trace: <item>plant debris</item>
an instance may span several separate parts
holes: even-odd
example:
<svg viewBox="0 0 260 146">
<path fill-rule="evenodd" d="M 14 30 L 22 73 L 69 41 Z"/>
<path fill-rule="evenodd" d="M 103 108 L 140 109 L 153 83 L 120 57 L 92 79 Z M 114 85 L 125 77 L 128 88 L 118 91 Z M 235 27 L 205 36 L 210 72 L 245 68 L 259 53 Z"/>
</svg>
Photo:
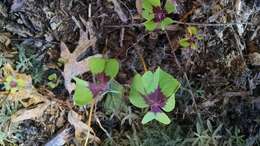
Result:
<svg viewBox="0 0 260 146">
<path fill-rule="evenodd" d="M 189 0 L 70 0 L 1 0 L 0 5 L 0 145 L 37 145 L 56 146 L 61 145 L 144 146 L 256 146 L 260 145 L 260 12 L 260 0 L 219 0 L 215 1 Z"/>
</svg>

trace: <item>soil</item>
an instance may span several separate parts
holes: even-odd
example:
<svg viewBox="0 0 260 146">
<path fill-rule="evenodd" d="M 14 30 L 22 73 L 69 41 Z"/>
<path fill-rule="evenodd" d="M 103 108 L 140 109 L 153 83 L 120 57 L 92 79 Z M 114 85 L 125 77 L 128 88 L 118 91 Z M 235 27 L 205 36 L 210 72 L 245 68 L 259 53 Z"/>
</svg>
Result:
<svg viewBox="0 0 260 146">
<path fill-rule="evenodd" d="M 84 145 L 75 138 L 75 130 L 67 118 L 70 110 L 76 111 L 82 118 L 83 123 L 87 123 L 88 117 L 85 113 L 89 111 L 89 106 L 82 108 L 73 105 L 72 97 L 65 88 L 62 74 L 64 67 L 59 60 L 61 56 L 60 45 L 61 41 L 66 43 L 71 52 L 77 46 L 80 36 L 80 30 L 87 30 L 84 21 L 92 21 L 94 34 L 97 39 L 95 46 L 89 48 L 77 59 L 81 60 L 96 54 L 102 54 L 109 57 L 118 59 L 120 63 L 120 71 L 116 80 L 127 89 L 123 97 L 125 107 L 119 112 L 114 115 L 106 110 L 103 99 L 96 107 L 95 115 L 100 121 L 92 120 L 91 126 L 100 142 L 92 142 L 91 145 L 150 145 L 163 145 L 192 145 L 188 141 L 195 137 L 197 123 L 201 120 L 203 127 L 207 130 L 207 120 L 211 121 L 214 130 L 220 125 L 223 125 L 219 131 L 216 145 L 229 145 L 225 143 L 232 139 L 227 130 L 233 134 L 236 128 L 240 130 L 239 134 L 245 142 L 241 145 L 260 145 L 260 48 L 260 35 L 259 31 L 260 21 L 260 8 L 258 0 L 177 0 L 176 13 L 169 16 L 180 23 L 175 23 L 164 31 L 157 29 L 152 32 L 147 31 L 142 24 L 145 20 L 138 13 L 135 0 L 1 0 L 0 5 L 0 53 L 15 69 L 21 53 L 19 47 L 24 48 L 24 53 L 27 58 L 34 56 L 32 60 L 32 67 L 18 72 L 29 74 L 33 80 L 33 84 L 37 91 L 52 101 L 56 101 L 57 106 L 49 107 L 42 116 L 35 119 L 25 120 L 18 124 L 16 136 L 8 136 L 14 141 L 14 145 L 44 145 L 50 141 L 63 130 L 72 127 L 71 136 L 66 137 L 66 145 Z M 159 66 L 180 81 L 181 87 L 176 96 L 176 106 L 173 112 L 169 113 L 172 123 L 168 126 L 153 122 L 147 125 L 142 125 L 141 121 L 144 111 L 134 107 L 128 100 L 129 89 L 132 78 L 136 72 L 142 73 L 149 69 L 153 71 Z M 203 40 L 198 41 L 198 49 L 183 49 L 177 42 L 186 35 L 186 27 L 194 24 L 199 30 L 199 34 L 203 35 Z M 48 88 L 48 76 L 54 73 L 58 75 L 60 82 L 54 89 Z M 122 10 L 123 15 L 127 16 L 127 22 L 122 22 L 115 7 L 112 1 L 117 1 Z M 92 79 L 91 74 L 85 73 L 81 77 L 86 80 Z M 175 144 L 167 143 L 167 138 L 173 140 Z M 11 41 L 7 45 L 4 37 Z M 234 140 L 230 145 L 238 145 Z M 168 132 L 172 128 L 174 132 Z M 178 133 L 175 129 L 181 129 Z M 6 139 L 6 145 L 10 144 Z"/>
</svg>

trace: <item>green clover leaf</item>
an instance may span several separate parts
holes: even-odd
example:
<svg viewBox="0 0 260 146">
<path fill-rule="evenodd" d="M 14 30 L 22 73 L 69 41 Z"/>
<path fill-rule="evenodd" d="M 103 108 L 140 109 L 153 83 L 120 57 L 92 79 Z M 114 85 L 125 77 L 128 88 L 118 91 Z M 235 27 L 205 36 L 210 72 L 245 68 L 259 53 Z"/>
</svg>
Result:
<svg viewBox="0 0 260 146">
<path fill-rule="evenodd" d="M 162 123 L 167 125 L 170 124 L 171 121 L 167 115 L 163 112 L 158 112 L 160 113 L 156 113 L 155 118 L 156 120 Z"/>
<path fill-rule="evenodd" d="M 186 48 L 190 46 L 189 39 L 188 38 L 184 38 L 180 40 L 179 41 L 179 45 L 180 43 L 181 47 Z"/>
<path fill-rule="evenodd" d="M 133 79 L 131 88 L 135 89 L 137 91 L 143 95 L 146 95 L 144 84 L 142 78 L 143 77 L 139 74 L 136 74 Z"/>
<path fill-rule="evenodd" d="M 106 62 L 105 67 L 105 71 L 104 69 L 105 74 L 111 78 L 113 78 L 118 74 L 120 65 L 119 66 L 119 62 L 115 59 L 107 59 Z"/>
<path fill-rule="evenodd" d="M 148 10 L 144 10 L 142 13 L 142 17 L 148 20 L 153 20 L 154 18 L 154 13 L 153 12 Z"/>
<path fill-rule="evenodd" d="M 166 97 L 169 97 L 179 89 L 180 85 L 180 83 L 173 77 L 169 74 L 165 72 L 159 68 L 160 74 L 160 78 L 159 85 L 161 89 L 161 90 Z"/>
<path fill-rule="evenodd" d="M 88 83 L 87 82 L 76 77 L 74 79 L 76 82 L 76 86 L 74 96 L 74 100 L 75 104 L 79 106 L 83 106 L 92 102 L 93 96 L 92 92 L 91 91 L 87 86 Z"/>
<path fill-rule="evenodd" d="M 142 124 L 145 124 L 151 121 L 156 118 L 156 114 L 152 112 L 147 112 L 149 113 L 146 113 L 142 120 Z"/>
<path fill-rule="evenodd" d="M 145 28 L 149 31 L 152 31 L 156 29 L 157 26 L 157 22 L 156 24 L 153 20 L 149 20 L 145 22 L 144 24 Z"/>
<path fill-rule="evenodd" d="M 148 105 L 144 99 L 143 96 L 146 95 L 145 89 L 142 78 L 139 74 L 136 74 L 132 82 L 130 94 L 129 98 L 131 103 L 137 107 L 142 108 L 148 107 Z"/>
<path fill-rule="evenodd" d="M 89 61 L 89 65 L 90 71 L 93 72 L 91 73 L 95 75 L 103 72 L 105 67 L 106 60 L 104 58 L 100 57 L 94 57 L 90 59 Z"/>
<path fill-rule="evenodd" d="M 176 8 L 175 4 L 171 1 L 173 0 L 167 0 L 166 5 L 165 3 L 165 8 L 168 14 L 175 12 Z"/>
<path fill-rule="evenodd" d="M 162 21 L 161 20 L 160 25 L 163 30 L 165 30 L 167 26 L 171 25 L 174 21 L 171 19 L 171 18 L 167 17 Z"/>
<path fill-rule="evenodd" d="M 148 94 L 152 92 L 157 88 L 158 82 L 159 81 L 157 78 L 157 84 L 155 81 L 154 75 L 151 71 L 147 71 L 142 77 L 143 84 L 146 92 L 146 94 Z"/>
<path fill-rule="evenodd" d="M 197 28 L 193 26 L 189 26 L 187 29 L 190 35 L 196 35 L 198 33 L 198 29 Z"/>
<path fill-rule="evenodd" d="M 136 90 L 132 88 L 130 92 L 130 94 L 129 99 L 131 103 L 135 106 L 139 108 L 145 108 L 150 106 L 146 103 L 146 102 L 142 95 Z"/>
<path fill-rule="evenodd" d="M 165 105 L 162 109 L 166 112 L 171 112 L 175 107 L 175 95 L 174 93 L 171 97 L 166 100 L 166 104 Z"/>
<path fill-rule="evenodd" d="M 154 6 L 160 6 L 160 2 L 161 4 L 160 0 L 148 0 L 151 5 Z M 147 0 L 143 0 L 145 1 Z"/>
<path fill-rule="evenodd" d="M 148 11 L 152 12 L 153 8 L 152 3 L 151 5 L 150 0 L 143 0 L 142 6 L 143 8 L 144 9 Z"/>
</svg>

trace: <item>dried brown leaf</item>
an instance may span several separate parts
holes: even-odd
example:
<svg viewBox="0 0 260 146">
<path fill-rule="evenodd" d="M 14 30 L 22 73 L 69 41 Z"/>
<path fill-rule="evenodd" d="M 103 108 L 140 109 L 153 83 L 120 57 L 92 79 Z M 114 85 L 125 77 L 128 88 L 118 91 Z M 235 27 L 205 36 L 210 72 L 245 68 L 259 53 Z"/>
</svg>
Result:
<svg viewBox="0 0 260 146">
<path fill-rule="evenodd" d="M 13 115 L 12 114 L 11 121 L 14 122 L 19 122 L 24 120 L 33 119 L 37 118 L 42 116 L 44 112 L 48 107 L 50 104 L 51 103 L 47 100 L 43 103 L 38 104 L 35 108 L 31 109 L 22 109 L 17 112 Z"/>
<path fill-rule="evenodd" d="M 85 52 L 85 50 L 92 46 L 93 47 L 95 47 L 96 39 L 97 38 L 93 35 L 92 24 L 89 22 L 85 22 L 86 30 L 87 31 L 80 30 L 80 38 L 78 44 L 73 53 L 70 52 L 68 48 L 64 42 L 61 42 L 60 46 L 61 52 L 61 57 L 65 62 L 63 75 L 65 80 L 65 86 L 69 93 L 70 93 L 74 90 L 75 86 L 71 81 L 73 77 L 84 73 L 88 71 L 89 71 L 88 64 L 89 57 L 80 61 L 77 61 L 78 57 L 83 53 Z"/>
<path fill-rule="evenodd" d="M 95 136 L 93 129 L 81 121 L 81 117 L 75 112 L 74 111 L 70 111 L 68 114 L 68 121 L 69 121 L 71 125 L 73 125 L 75 129 L 75 133 L 76 139 L 80 140 L 78 141 L 85 139 L 87 135 L 88 131 L 90 131 L 90 135 L 89 138 L 94 141 L 99 143 L 100 141 L 100 139 L 99 138 Z"/>
</svg>

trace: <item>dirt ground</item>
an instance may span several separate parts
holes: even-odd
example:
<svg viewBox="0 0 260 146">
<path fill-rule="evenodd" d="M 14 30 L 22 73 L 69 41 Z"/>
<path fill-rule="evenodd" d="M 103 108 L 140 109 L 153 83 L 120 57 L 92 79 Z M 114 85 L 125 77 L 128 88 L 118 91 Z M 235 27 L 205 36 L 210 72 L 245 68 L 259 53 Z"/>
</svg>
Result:
<svg viewBox="0 0 260 146">
<path fill-rule="evenodd" d="M 147 31 L 142 24 L 144 20 L 138 11 L 142 0 L 0 0 L 0 78 L 3 78 L 4 65 L 9 63 L 17 74 L 26 75 L 31 82 L 31 92 L 24 91 L 17 95 L 11 97 L 4 91 L 0 90 L 0 145 L 19 145 L 23 146 L 48 145 L 84 145 L 87 134 L 90 129 L 89 145 L 116 146 L 183 146 L 189 145 L 208 146 L 260 146 L 260 6 L 260 0 L 177 0 L 176 12 L 169 17 L 177 21 L 164 31 L 157 29 L 151 32 Z M 109 57 L 118 59 L 120 63 L 120 72 L 116 79 L 125 89 L 125 93 L 114 102 L 107 97 L 95 106 L 90 128 L 88 124 L 90 112 L 90 106 L 78 107 L 73 104 L 72 96 L 65 87 L 64 76 L 65 66 L 60 63 L 61 51 L 63 41 L 72 53 L 79 44 L 91 42 L 92 38 L 96 40 L 91 45 L 85 44 L 84 50 L 78 53 L 78 61 L 96 54 L 102 54 Z M 130 85 L 132 78 L 136 72 L 142 73 L 147 70 L 154 70 L 159 66 L 180 80 L 181 86 L 176 96 L 176 108 L 168 115 L 172 121 L 170 125 L 165 125 L 154 122 L 144 125 L 140 124 L 145 111 L 132 106 L 128 99 Z M 187 26 L 196 26 L 204 39 L 199 41 L 197 49 L 182 49 L 177 41 L 185 35 Z M 48 88 L 48 77 L 53 73 L 57 74 L 59 80 L 55 88 Z M 92 78 L 89 73 L 85 73 L 80 76 L 87 80 Z M 82 32 L 88 32 L 84 38 Z M 81 38 L 87 39 L 81 42 Z"/>
</svg>

